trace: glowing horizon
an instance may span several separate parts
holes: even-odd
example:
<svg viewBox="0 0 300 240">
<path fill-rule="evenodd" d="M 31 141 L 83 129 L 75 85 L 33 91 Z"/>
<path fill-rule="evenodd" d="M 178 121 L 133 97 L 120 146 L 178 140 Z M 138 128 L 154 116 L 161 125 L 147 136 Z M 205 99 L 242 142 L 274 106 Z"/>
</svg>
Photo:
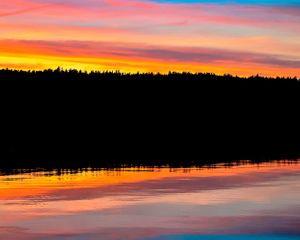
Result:
<svg viewBox="0 0 300 240">
<path fill-rule="evenodd" d="M 221 0 L 208 1 L 204 0 L 180 0 L 158 1 L 136 0 L 88 0 L 83 2 L 76 0 L 12 0 L 8 2 L 0 2 L 0 68 L 31 70 L 54 69 L 58 67 L 65 69 L 76 69 L 86 71 L 119 70 L 123 72 L 155 72 L 166 73 L 170 71 L 209 72 L 217 74 L 229 74 L 243 76 L 259 75 L 270 76 L 300 77 L 300 0 L 277 1 L 264 0 L 260 1 L 252 0 L 237 0 L 233 1 Z"/>
</svg>

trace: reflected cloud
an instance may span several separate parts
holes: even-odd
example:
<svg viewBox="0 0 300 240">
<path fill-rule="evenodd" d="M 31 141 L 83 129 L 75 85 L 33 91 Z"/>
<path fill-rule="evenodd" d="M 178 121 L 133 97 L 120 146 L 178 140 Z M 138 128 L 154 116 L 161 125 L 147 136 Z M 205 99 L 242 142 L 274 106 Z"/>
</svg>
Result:
<svg viewBox="0 0 300 240">
<path fill-rule="evenodd" d="M 174 235 L 165 235 L 167 236 L 163 236 L 152 238 L 147 238 L 147 240 L 170 240 L 168 239 L 177 240 L 220 240 L 225 238 L 229 240 L 279 240 L 293 240 L 300 239 L 298 238 L 300 237 L 291 235 L 292 236 L 286 236 L 266 235 L 207 235 L 182 235 L 178 236 Z"/>
<path fill-rule="evenodd" d="M 111 240 L 124 239 L 169 238 L 175 235 L 186 237 L 202 234 L 233 234 L 240 235 L 249 234 L 293 236 L 300 236 L 299 226 L 300 222 L 299 214 L 300 208 L 299 202 L 300 196 L 300 166 L 298 162 L 290 165 L 271 163 L 256 165 L 235 166 L 231 168 L 220 167 L 212 169 L 207 168 L 171 169 L 163 168 L 125 169 L 121 171 L 102 170 L 77 172 L 65 171 L 58 175 L 56 171 L 50 172 L 39 172 L 14 175 L 0 176 L 1 199 L 0 204 L 1 213 L 0 226 L 0 234 L 10 239 L 104 239 Z M 24 190 L 23 194 L 16 194 L 20 189 Z"/>
</svg>

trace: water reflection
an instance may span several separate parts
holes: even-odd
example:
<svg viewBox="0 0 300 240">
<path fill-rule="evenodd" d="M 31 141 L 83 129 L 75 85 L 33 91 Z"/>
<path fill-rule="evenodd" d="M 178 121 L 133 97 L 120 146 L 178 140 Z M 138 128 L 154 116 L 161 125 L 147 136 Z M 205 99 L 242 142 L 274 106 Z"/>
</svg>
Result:
<svg viewBox="0 0 300 240">
<path fill-rule="evenodd" d="M 0 234 L 3 239 L 140 239 L 185 239 L 218 240 L 225 237 L 234 240 L 255 238 L 264 240 L 275 239 L 300 239 L 300 165 L 298 161 L 288 164 L 281 162 L 257 164 L 245 164 L 228 168 L 220 165 L 213 168 L 188 168 L 184 169 L 156 168 L 127 168 L 116 170 L 91 169 L 42 171 L 30 171 L 0 176 Z"/>
</svg>

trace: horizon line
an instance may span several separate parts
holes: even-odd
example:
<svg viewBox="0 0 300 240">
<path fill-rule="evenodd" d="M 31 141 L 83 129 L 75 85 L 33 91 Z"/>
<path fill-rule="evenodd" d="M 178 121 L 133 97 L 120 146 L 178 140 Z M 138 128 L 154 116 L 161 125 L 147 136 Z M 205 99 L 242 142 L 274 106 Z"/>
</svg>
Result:
<svg viewBox="0 0 300 240">
<path fill-rule="evenodd" d="M 164 76 L 168 76 L 174 74 L 182 75 L 186 74 L 193 75 L 212 75 L 218 77 L 230 77 L 244 79 L 254 78 L 273 79 L 278 79 L 276 78 L 291 80 L 295 80 L 300 81 L 300 79 L 296 76 L 270 76 L 262 75 L 258 73 L 252 75 L 244 76 L 235 75 L 228 73 L 221 74 L 210 72 L 204 72 L 198 71 L 200 72 L 186 71 L 170 71 L 166 72 L 152 71 L 146 72 L 148 71 L 132 71 L 112 70 L 106 69 L 108 70 L 89 70 L 74 68 L 67 68 L 59 67 L 59 66 L 55 68 L 47 68 L 38 70 L 32 69 L 5 68 L 1 68 L 0 71 L 13 71 L 30 73 L 35 72 L 42 73 L 48 71 L 56 72 L 54 71 L 56 71 L 68 73 L 68 72 L 75 71 L 79 73 L 88 74 L 88 75 L 92 73 L 103 74 L 107 73 L 114 74 L 129 75 L 133 76 L 138 75 L 152 75 L 157 76 L 161 75 Z"/>
</svg>

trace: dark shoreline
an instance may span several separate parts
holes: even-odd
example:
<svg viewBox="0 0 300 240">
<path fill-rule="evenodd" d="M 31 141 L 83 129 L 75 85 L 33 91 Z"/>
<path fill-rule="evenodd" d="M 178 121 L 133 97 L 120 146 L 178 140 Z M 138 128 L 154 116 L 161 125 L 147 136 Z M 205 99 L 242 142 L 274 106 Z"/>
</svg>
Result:
<svg viewBox="0 0 300 240">
<path fill-rule="evenodd" d="M 164 165 L 183 166 L 221 162 L 244 159 L 259 161 L 275 159 L 297 159 L 300 155 L 300 120 L 297 115 L 300 108 L 300 83 L 297 79 L 252 77 L 247 79 L 230 76 L 218 76 L 211 74 L 179 74 L 159 75 L 147 74 L 125 75 L 118 73 L 94 73 L 88 74 L 75 71 L 61 71 L 27 72 L 0 70 L 1 131 L 0 136 L 0 168 L 62 167 L 97 166 L 110 167 L 124 164 L 141 165 Z"/>
<path fill-rule="evenodd" d="M 288 165 L 294 165 L 300 163 L 300 159 L 279 159 L 277 160 L 240 160 L 224 162 L 204 162 L 198 163 L 196 162 L 192 163 L 190 162 L 183 165 L 166 164 L 168 163 L 163 164 L 155 162 L 150 162 L 149 165 L 137 164 L 133 163 L 129 164 L 109 165 L 102 165 L 98 162 L 88 165 L 68 165 L 64 164 L 50 165 L 43 165 L 42 167 L 32 166 L 27 165 L 27 167 L 11 168 L 0 168 L 0 176 L 9 175 L 14 175 L 30 173 L 41 172 L 52 174 L 51 172 L 55 171 L 55 175 L 61 175 L 67 173 L 76 173 L 88 171 L 102 171 L 102 170 L 118 172 L 129 171 L 135 171 L 139 172 L 150 171 L 155 171 L 155 169 L 169 169 L 170 172 L 179 170 L 188 171 L 191 169 L 209 169 L 226 168 L 230 168 L 240 166 L 246 166 L 253 165 L 259 167 L 266 164 L 276 164 L 277 166 Z"/>
</svg>

